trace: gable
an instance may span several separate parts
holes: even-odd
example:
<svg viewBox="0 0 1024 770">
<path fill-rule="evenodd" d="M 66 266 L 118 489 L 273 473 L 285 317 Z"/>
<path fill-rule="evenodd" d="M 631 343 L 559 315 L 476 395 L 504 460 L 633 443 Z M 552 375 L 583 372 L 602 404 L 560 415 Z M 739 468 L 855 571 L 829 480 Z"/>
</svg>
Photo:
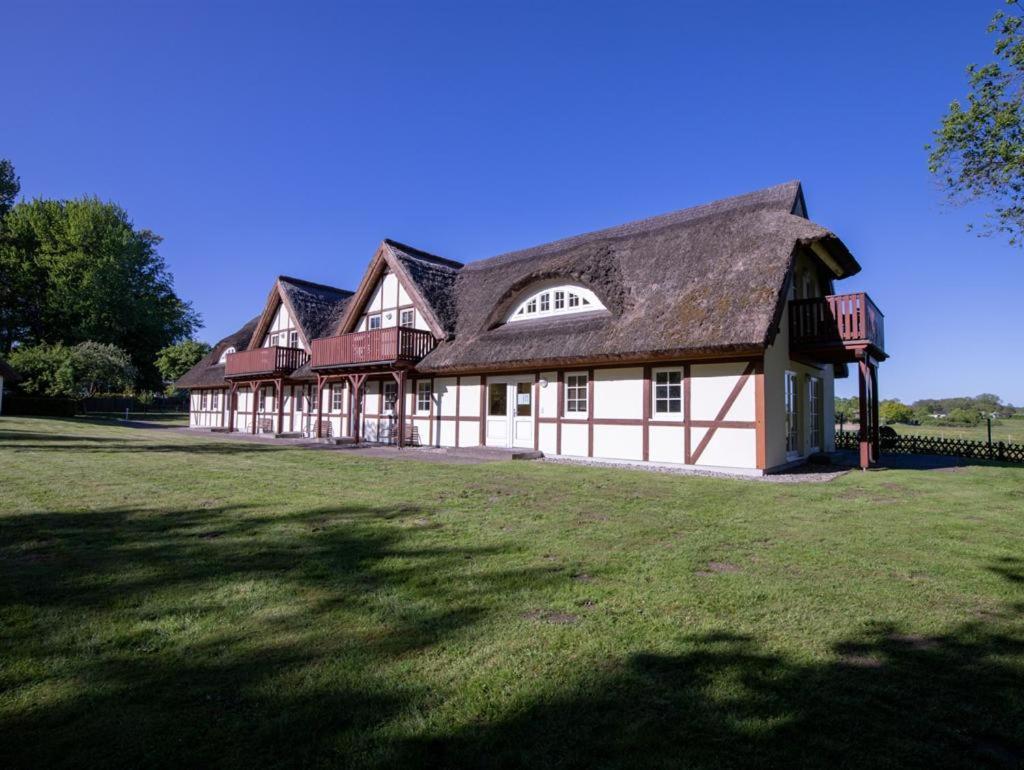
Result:
<svg viewBox="0 0 1024 770">
<path fill-rule="evenodd" d="M 416 305 L 401 277 L 391 270 L 386 270 L 371 288 L 367 299 L 358 315 L 354 331 L 365 331 L 371 328 L 388 328 L 401 325 L 429 331 L 430 329 L 424 314 Z"/>
</svg>

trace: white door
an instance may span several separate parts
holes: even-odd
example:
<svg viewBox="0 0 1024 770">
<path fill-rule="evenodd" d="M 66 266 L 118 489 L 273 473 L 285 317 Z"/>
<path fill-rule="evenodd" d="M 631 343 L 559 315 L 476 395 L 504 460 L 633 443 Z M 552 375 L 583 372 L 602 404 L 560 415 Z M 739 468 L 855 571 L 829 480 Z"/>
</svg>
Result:
<svg viewBox="0 0 1024 770">
<path fill-rule="evenodd" d="M 534 400 L 533 395 L 533 377 L 528 378 L 516 378 L 490 379 L 487 384 L 486 445 L 504 447 L 533 447 Z"/>
</svg>

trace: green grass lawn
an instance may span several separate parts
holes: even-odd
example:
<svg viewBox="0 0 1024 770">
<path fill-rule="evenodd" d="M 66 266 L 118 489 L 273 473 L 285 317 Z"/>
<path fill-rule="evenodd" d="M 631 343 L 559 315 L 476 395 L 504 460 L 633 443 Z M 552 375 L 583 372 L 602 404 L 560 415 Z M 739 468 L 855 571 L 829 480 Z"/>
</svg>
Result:
<svg viewBox="0 0 1024 770">
<path fill-rule="evenodd" d="M 974 467 L 937 471 L 854 472 L 828 484 L 777 484 L 539 463 L 448 465 L 386 460 L 70 420 L 0 418 L 0 767 L 188 766 L 529 767 L 1016 767 L 1024 757 L 1024 468 Z"/>
<path fill-rule="evenodd" d="M 128 412 L 129 421 L 140 421 L 187 427 L 189 422 L 189 416 L 187 412 Z M 125 412 L 91 412 L 79 416 L 79 419 L 116 421 L 125 419 Z"/>
</svg>

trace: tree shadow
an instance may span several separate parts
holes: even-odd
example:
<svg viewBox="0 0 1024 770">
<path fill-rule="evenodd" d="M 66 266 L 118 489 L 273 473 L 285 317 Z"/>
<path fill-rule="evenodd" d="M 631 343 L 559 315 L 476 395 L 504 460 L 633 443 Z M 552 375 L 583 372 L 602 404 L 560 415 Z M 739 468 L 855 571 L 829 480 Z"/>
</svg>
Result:
<svg viewBox="0 0 1024 770">
<path fill-rule="evenodd" d="M 430 693 L 413 678 L 398 687 L 383 670 L 468 632 L 494 609 L 496 598 L 511 590 L 538 589 L 559 577 L 546 568 L 488 569 L 489 558 L 502 551 L 483 547 L 449 547 L 425 538 L 430 508 L 339 505 L 265 516 L 226 506 L 192 510 L 143 510 L 131 508 L 28 514 L 7 519 L 0 533 L 0 618 L 7 661 L 0 691 L 28 691 L 39 701 L 13 712 L 0 709 L 0 765 L 7 767 L 126 765 L 162 766 L 336 764 L 373 749 L 373 730 Z M 48 682 L 69 680 L 74 688 L 50 692 Z M 253 614 L 232 618 L 233 607 L 249 605 Z M 29 607 L 39 622 L 23 622 Z M 190 639 L 190 627 L 203 628 Z"/>
<path fill-rule="evenodd" d="M 402 767 L 652 767 L 657 768 L 780 767 L 932 768 L 947 767 L 1024 768 L 1024 634 L 1020 622 L 1022 604 L 1014 604 L 996 618 L 967 620 L 950 632 L 932 638 L 905 632 L 890 623 L 876 623 L 859 636 L 836 643 L 825 661 L 796 661 L 773 652 L 750 636 L 724 633 L 682 637 L 678 654 L 637 653 L 622 660 L 611 660 L 573 692 L 530 705 L 507 719 L 438 737 L 410 740 L 394 754 Z M 1016 583 L 1022 575 L 996 564 L 995 571 Z"/>
</svg>

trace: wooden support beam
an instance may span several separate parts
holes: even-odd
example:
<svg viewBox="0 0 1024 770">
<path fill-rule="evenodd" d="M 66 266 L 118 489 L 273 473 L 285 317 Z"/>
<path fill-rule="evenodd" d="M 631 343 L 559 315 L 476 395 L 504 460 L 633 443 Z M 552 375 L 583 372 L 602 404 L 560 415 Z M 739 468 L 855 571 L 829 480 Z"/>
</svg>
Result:
<svg viewBox="0 0 1024 770">
<path fill-rule="evenodd" d="M 862 470 L 867 470 L 870 465 L 870 415 L 869 402 L 870 374 L 868 370 L 868 363 L 862 359 L 858 363 L 859 409 L 859 462 Z"/>
<path fill-rule="evenodd" d="M 871 420 L 872 462 L 876 463 L 880 462 L 879 408 L 878 377 L 878 368 L 876 362 L 870 362 L 871 386 Z"/>
<path fill-rule="evenodd" d="M 233 380 L 230 385 L 229 398 L 229 422 L 228 426 L 229 432 L 233 432 L 235 429 L 235 422 L 237 406 L 237 385 Z"/>
<path fill-rule="evenodd" d="M 316 401 L 317 405 L 316 426 L 316 438 L 323 438 L 322 433 L 323 405 L 323 385 L 325 377 L 317 373 L 317 383 L 316 381 L 317 394 Z"/>
<path fill-rule="evenodd" d="M 277 411 L 277 433 L 279 434 L 283 432 L 283 404 L 284 400 L 283 387 L 283 380 L 279 378 L 275 381 L 275 388 L 276 392 L 275 396 Z"/>
<path fill-rule="evenodd" d="M 397 389 L 396 402 L 397 410 L 398 436 L 397 445 L 400 449 L 404 447 L 405 441 L 405 385 L 406 373 L 404 369 L 399 369 L 391 373 L 396 382 Z"/>
</svg>

